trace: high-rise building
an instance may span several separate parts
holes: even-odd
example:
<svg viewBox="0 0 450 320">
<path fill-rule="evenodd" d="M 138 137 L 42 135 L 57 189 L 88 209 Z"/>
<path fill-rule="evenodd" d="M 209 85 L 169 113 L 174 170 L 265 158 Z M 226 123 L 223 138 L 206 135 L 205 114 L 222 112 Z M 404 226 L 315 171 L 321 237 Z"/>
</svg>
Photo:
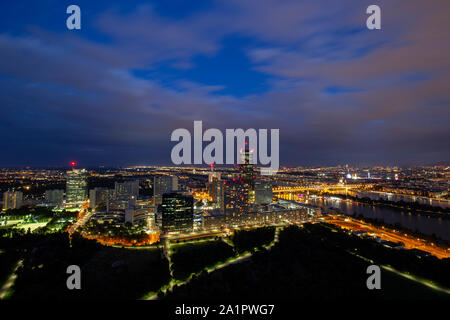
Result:
<svg viewBox="0 0 450 320">
<path fill-rule="evenodd" d="M 46 190 L 45 193 L 45 203 L 49 205 L 56 206 L 58 206 L 62 204 L 64 199 L 64 190 L 56 189 L 52 190 Z"/>
<path fill-rule="evenodd" d="M 241 163 L 239 167 L 240 171 L 240 176 L 243 181 L 247 184 L 248 184 L 251 189 L 253 189 L 254 178 L 254 167 L 252 161 L 253 163 L 253 154 L 254 150 L 249 150 L 248 144 L 247 146 L 246 144 L 245 148 L 240 150 L 240 153 Z"/>
<path fill-rule="evenodd" d="M 86 200 L 87 192 L 87 171 L 84 169 L 74 169 L 67 172 L 66 187 L 66 200 L 69 202 L 81 202 Z"/>
<path fill-rule="evenodd" d="M 134 181 L 116 182 L 115 183 L 115 188 L 114 190 L 116 199 L 117 198 L 124 198 L 135 197 L 137 200 L 139 193 L 139 180 L 132 180 Z"/>
<path fill-rule="evenodd" d="M 227 215 L 234 216 L 246 213 L 249 207 L 249 185 L 240 179 L 233 179 L 224 182 L 224 214 Z"/>
<path fill-rule="evenodd" d="M 223 181 L 221 181 L 221 174 L 218 172 L 214 172 L 213 170 L 213 166 L 211 166 L 211 172 L 209 172 L 208 177 L 208 181 L 207 186 L 209 195 L 211 196 L 212 200 L 221 211 L 223 214 L 224 204 L 224 192 Z"/>
<path fill-rule="evenodd" d="M 21 207 L 22 205 L 23 197 L 23 193 L 20 191 L 5 191 L 3 195 L 3 209 L 7 210 L 8 209 L 17 209 Z"/>
<path fill-rule="evenodd" d="M 224 206 L 224 181 L 220 180 L 214 180 L 209 183 L 208 182 L 208 187 L 209 195 L 211 196 L 212 200 L 215 204 L 221 211 L 223 214 Z"/>
<path fill-rule="evenodd" d="M 255 178 L 253 160 L 253 154 L 254 150 L 249 150 L 247 142 L 245 148 L 240 150 L 241 163 L 239 167 L 240 171 L 240 175 L 239 177 L 248 187 L 247 193 L 248 195 L 247 199 L 249 204 L 255 203 L 254 179 Z"/>
<path fill-rule="evenodd" d="M 111 189 L 97 187 L 93 189 L 92 188 L 89 192 L 89 196 L 90 206 L 92 208 L 96 208 L 98 205 L 103 204 L 106 206 L 108 200 L 112 198 L 115 192 Z"/>
<path fill-rule="evenodd" d="M 256 181 L 254 185 L 255 197 L 255 204 L 263 205 L 272 203 L 273 197 L 272 186 L 271 182 L 265 181 Z"/>
<path fill-rule="evenodd" d="M 178 189 L 178 178 L 175 176 L 163 175 L 159 175 L 154 177 L 153 189 L 154 199 L 154 203 L 157 204 L 161 204 L 162 202 L 162 195 L 165 193 L 172 191 L 177 191 Z"/>
<path fill-rule="evenodd" d="M 159 211 L 161 215 L 161 228 L 163 232 L 191 232 L 193 229 L 194 211 L 193 206 L 194 200 L 192 195 L 186 192 L 171 192 L 162 194 L 162 202 L 159 207 Z"/>
</svg>

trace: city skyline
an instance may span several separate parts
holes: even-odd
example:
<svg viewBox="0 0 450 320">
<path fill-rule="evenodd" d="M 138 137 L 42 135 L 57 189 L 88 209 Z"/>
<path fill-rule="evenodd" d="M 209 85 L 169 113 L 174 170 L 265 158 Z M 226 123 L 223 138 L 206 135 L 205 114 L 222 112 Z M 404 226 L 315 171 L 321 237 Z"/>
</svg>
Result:
<svg viewBox="0 0 450 320">
<path fill-rule="evenodd" d="M 406 168 L 354 168 L 345 166 L 321 168 L 281 168 L 275 175 L 262 175 L 249 163 L 253 153 L 247 148 L 241 155 L 245 163 L 235 168 L 212 167 L 147 167 L 80 169 L 72 162 L 72 169 L 34 169 L 0 170 L 0 191 L 3 195 L 0 223 L 1 257 L 4 283 L 0 283 L 0 299 L 15 300 L 27 299 L 57 300 L 80 299 L 92 300 L 105 299 L 178 301 L 225 300 L 230 297 L 241 300 L 250 296 L 260 299 L 283 301 L 314 299 L 326 300 L 373 299 L 408 299 L 407 292 L 415 299 L 448 299 L 448 266 L 450 255 L 450 203 L 448 183 L 450 166 Z"/>
<path fill-rule="evenodd" d="M 444 308 L 450 299 L 450 43 L 450 0 L 344 0 L 338 1 L 316 0 L 93 0 L 51 1 L 1 1 L 0 6 L 0 218 L 0 303 L 6 306 L 38 301 L 42 307 L 32 313 L 49 311 L 48 302 L 71 301 L 80 311 L 87 301 L 147 301 L 146 310 L 165 319 L 222 318 L 292 318 L 292 314 L 322 314 L 315 304 L 364 305 L 385 301 L 404 302 L 423 300 Z M 339 308 L 348 318 L 355 308 Z"/>
<path fill-rule="evenodd" d="M 75 160 L 82 166 L 170 165 L 170 133 L 177 128 L 191 129 L 193 120 L 202 120 L 207 128 L 280 128 L 280 164 L 285 166 L 304 165 L 324 166 L 342 164 L 354 166 L 387 165 L 421 165 L 448 164 L 450 130 L 448 125 L 450 94 L 447 89 L 450 81 L 449 44 L 450 24 L 445 11 L 446 2 L 400 1 L 381 1 L 376 2 L 382 9 L 382 30 L 366 29 L 366 2 L 344 1 L 333 4 L 317 1 L 200 1 L 193 4 L 180 1 L 138 1 L 131 4 L 124 1 L 78 1 L 82 14 L 82 30 L 66 30 L 66 3 L 43 2 L 0 5 L 0 91 L 0 133 L 4 138 L 0 167 L 33 167 L 64 166 Z"/>
</svg>

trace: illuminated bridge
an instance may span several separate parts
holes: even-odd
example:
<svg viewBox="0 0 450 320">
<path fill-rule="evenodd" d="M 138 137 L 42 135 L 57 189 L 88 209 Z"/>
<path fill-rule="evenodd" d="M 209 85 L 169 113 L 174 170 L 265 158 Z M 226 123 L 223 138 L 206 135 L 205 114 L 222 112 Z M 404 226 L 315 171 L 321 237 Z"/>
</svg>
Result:
<svg viewBox="0 0 450 320">
<path fill-rule="evenodd" d="M 345 185 L 335 184 L 337 185 L 309 186 L 281 186 L 273 188 L 273 194 L 279 198 L 287 200 L 297 200 L 300 198 L 300 194 L 304 193 L 308 193 L 309 191 L 316 192 L 330 193 L 341 194 L 347 194 L 347 192 L 353 189 L 365 188 L 371 185 L 365 184 L 359 184 Z"/>
<path fill-rule="evenodd" d="M 320 191 L 324 192 L 329 191 L 337 191 L 335 190 L 343 191 L 347 191 L 352 189 L 365 188 L 369 187 L 371 185 L 365 184 L 343 185 L 336 184 L 336 185 L 313 186 L 281 186 L 273 188 L 273 193 L 283 193 L 309 191 Z"/>
</svg>

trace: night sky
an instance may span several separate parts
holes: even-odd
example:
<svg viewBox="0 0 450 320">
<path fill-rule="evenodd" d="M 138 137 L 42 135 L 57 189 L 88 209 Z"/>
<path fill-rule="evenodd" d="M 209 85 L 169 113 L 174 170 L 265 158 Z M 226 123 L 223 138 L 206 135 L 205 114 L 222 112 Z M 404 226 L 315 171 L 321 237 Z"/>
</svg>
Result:
<svg viewBox="0 0 450 320">
<path fill-rule="evenodd" d="M 282 165 L 411 165 L 448 163 L 450 159 L 450 2 L 446 0 L 398 0 L 282 1 L 278 0 L 174 1 L 43 1 L 36 1 L 1 1 L 0 8 L 0 166 L 67 166 L 71 160 L 77 160 L 80 166 L 170 164 L 170 133 L 177 128 L 192 129 L 194 120 L 202 120 L 205 128 L 280 128 L 280 161 Z M 376 3 L 382 8 L 382 29 L 373 31 L 366 29 L 366 7 Z M 66 25 L 66 7 L 74 3 L 81 7 L 82 30 L 67 30 Z"/>
</svg>

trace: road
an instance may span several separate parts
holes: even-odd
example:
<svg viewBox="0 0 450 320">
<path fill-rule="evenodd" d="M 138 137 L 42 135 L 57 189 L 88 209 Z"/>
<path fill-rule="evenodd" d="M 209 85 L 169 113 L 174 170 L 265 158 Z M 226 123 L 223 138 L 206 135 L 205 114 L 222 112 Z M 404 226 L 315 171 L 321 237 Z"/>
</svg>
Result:
<svg viewBox="0 0 450 320">
<path fill-rule="evenodd" d="M 346 216 L 329 216 L 324 218 L 326 222 L 331 223 L 345 229 L 348 229 L 354 231 L 365 231 L 376 236 L 380 237 L 380 239 L 396 242 L 403 242 L 405 249 L 419 249 L 428 252 L 441 259 L 450 257 L 450 248 L 439 247 L 432 242 L 409 235 L 396 230 L 389 229 L 384 227 L 377 227 L 358 220 L 356 220 Z"/>
<path fill-rule="evenodd" d="M 72 235 L 78 228 L 82 226 L 91 218 L 94 213 L 95 212 L 89 212 L 85 211 L 89 208 L 89 202 L 85 202 L 87 203 L 84 203 L 78 215 L 78 219 L 68 230 L 69 235 Z"/>
</svg>

